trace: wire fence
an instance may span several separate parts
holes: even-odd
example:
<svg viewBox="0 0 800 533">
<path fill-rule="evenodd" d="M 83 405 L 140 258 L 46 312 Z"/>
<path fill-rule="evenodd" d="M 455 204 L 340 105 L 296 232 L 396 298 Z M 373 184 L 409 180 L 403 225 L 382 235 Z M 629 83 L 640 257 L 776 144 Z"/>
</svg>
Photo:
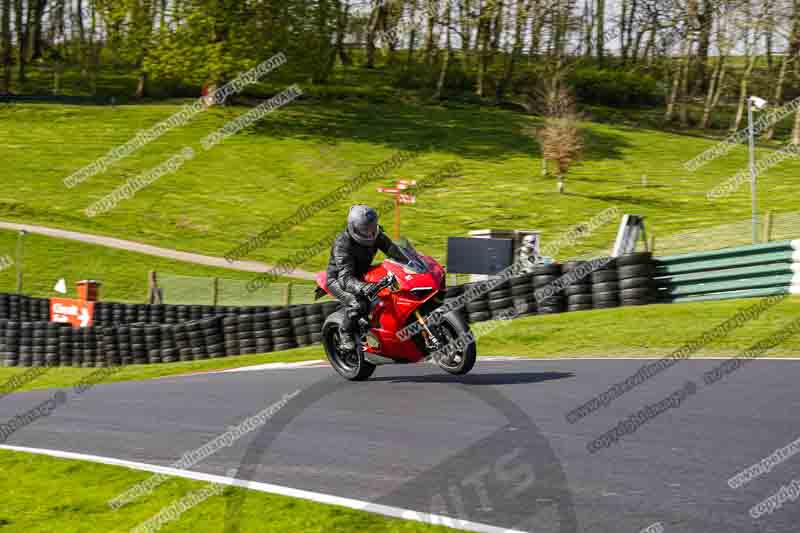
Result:
<svg viewBox="0 0 800 533">
<path fill-rule="evenodd" d="M 711 227 L 692 230 L 665 236 L 657 235 L 655 241 L 655 254 L 661 256 L 708 251 L 752 244 L 752 219 L 748 218 L 737 222 L 723 224 Z M 761 215 L 757 220 L 757 228 L 759 239 L 763 242 L 797 239 L 800 235 L 800 212 Z M 604 249 L 596 249 L 579 257 L 583 259 L 601 256 L 610 254 L 611 245 Z"/>
<path fill-rule="evenodd" d="M 314 302 L 315 284 L 303 282 L 272 283 L 256 291 L 249 291 L 248 280 L 186 276 L 159 272 L 156 276 L 158 289 L 161 289 L 162 302 L 169 304 L 237 306 L 253 306 L 306 304 Z"/>
</svg>

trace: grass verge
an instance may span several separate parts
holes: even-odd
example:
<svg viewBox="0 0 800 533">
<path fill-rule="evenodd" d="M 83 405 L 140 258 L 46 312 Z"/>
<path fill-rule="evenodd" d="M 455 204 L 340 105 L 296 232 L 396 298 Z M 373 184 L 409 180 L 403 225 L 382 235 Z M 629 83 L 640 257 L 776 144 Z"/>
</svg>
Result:
<svg viewBox="0 0 800 533">
<path fill-rule="evenodd" d="M 206 483 L 172 477 L 151 494 L 113 512 L 107 505 L 107 501 L 147 478 L 152 474 L 119 467 L 0 450 L 0 492 L 3 496 L 3 503 L 0 507 L 0 529 L 4 532 L 47 532 L 58 531 L 62 533 L 95 532 L 127 532 L 158 514 L 162 509 L 183 498 L 211 486 Z M 363 531 L 393 533 L 444 533 L 456 530 L 389 518 L 369 513 L 281 496 L 248 491 L 239 515 L 241 531 L 270 533 L 299 532 L 353 533 Z M 184 531 L 218 533 L 224 524 L 227 503 L 245 489 L 227 487 L 221 494 L 213 496 L 182 514 L 176 521 L 168 523 L 160 530 L 164 533 Z"/>
</svg>

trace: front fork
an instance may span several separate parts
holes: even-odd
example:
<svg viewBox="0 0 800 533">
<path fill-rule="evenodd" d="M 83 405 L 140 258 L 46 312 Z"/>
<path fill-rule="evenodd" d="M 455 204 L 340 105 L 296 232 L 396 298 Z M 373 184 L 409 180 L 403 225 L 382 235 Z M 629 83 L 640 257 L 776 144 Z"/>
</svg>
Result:
<svg viewBox="0 0 800 533">
<path fill-rule="evenodd" d="M 430 353 L 435 353 L 441 349 L 441 343 L 439 339 L 430 329 L 427 324 L 425 319 L 418 310 L 415 310 L 415 316 L 418 322 L 421 326 L 423 328 L 421 333 L 423 337 L 426 347 Z"/>
</svg>

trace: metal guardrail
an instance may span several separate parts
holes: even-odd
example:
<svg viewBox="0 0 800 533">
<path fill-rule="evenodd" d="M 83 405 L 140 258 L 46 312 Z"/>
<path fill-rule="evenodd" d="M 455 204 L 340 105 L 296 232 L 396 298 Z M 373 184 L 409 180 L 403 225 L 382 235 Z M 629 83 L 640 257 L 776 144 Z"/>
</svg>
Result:
<svg viewBox="0 0 800 533">
<path fill-rule="evenodd" d="M 655 277 L 659 300 L 669 302 L 685 302 L 768 296 L 782 294 L 800 294 L 800 240 L 787 240 L 769 243 L 736 247 L 706 252 L 682 254 L 658 258 Z"/>
</svg>

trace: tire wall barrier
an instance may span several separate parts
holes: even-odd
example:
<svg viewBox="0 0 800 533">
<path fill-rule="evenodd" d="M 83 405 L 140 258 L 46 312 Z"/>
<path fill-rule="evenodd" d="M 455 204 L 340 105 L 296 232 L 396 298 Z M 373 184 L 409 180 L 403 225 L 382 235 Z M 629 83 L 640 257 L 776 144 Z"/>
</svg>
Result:
<svg viewBox="0 0 800 533">
<path fill-rule="evenodd" d="M 169 324 L 140 323 L 105 325 L 99 324 L 84 328 L 73 328 L 69 325 L 43 321 L 23 321 L 0 318 L 0 363 L 4 366 L 51 366 L 102 367 L 135 364 L 146 364 L 191 361 L 245 354 L 263 353 L 309 345 L 320 341 L 322 325 L 326 317 L 340 307 L 339 303 L 334 301 L 313 304 L 283 307 L 260 313 L 219 315 Z"/>
<path fill-rule="evenodd" d="M 800 240 L 792 240 L 738 247 L 700 253 L 694 253 L 663 257 L 656 260 L 655 279 L 659 302 L 685 302 L 719 300 L 750 297 L 760 297 L 784 294 L 800 294 Z"/>
<path fill-rule="evenodd" d="M 333 301 L 301 305 L 248 307 L 197 305 L 157 305 L 102 302 L 95 303 L 94 325 L 74 330 L 71 326 L 49 322 L 49 300 L 14 294 L 0 294 L 0 364 L 7 366 L 56 366 L 99 367 L 136 364 L 167 363 L 277 351 L 319 343 L 324 319 L 339 308 L 339 302 Z M 536 291 L 544 288 L 583 265 L 578 261 L 534 267 L 533 272 L 509 279 L 472 299 L 457 311 L 470 323 L 505 317 L 512 308 L 515 317 L 617 307 L 621 305 L 641 305 L 653 302 L 655 293 L 652 281 L 653 261 L 649 253 L 637 253 L 620 257 L 549 296 L 536 300 Z M 471 284 L 446 288 L 445 301 L 459 297 Z"/>
</svg>

